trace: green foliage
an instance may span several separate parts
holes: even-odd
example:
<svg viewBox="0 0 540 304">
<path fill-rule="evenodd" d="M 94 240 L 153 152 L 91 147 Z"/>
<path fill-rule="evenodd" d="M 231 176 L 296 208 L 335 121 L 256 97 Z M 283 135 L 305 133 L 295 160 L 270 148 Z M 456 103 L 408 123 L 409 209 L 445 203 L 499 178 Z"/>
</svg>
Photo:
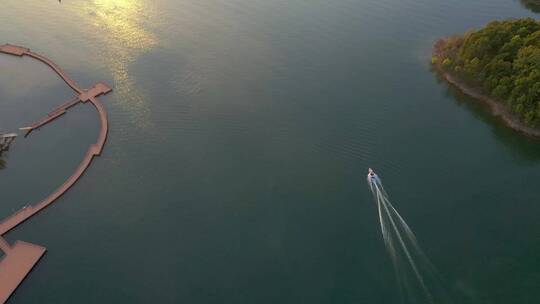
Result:
<svg viewBox="0 0 540 304">
<path fill-rule="evenodd" d="M 505 101 L 513 112 L 526 124 L 530 126 L 540 126 L 540 23 L 531 18 L 523 19 L 491 22 L 485 27 L 477 31 L 470 31 L 462 36 L 453 37 L 439 41 L 435 46 L 436 52 L 432 63 L 438 65 L 445 70 L 482 89 L 487 93 L 499 100 Z"/>
<path fill-rule="evenodd" d="M 449 58 L 445 58 L 442 63 L 442 66 L 446 68 L 451 67 L 452 65 L 452 60 Z"/>
<path fill-rule="evenodd" d="M 539 13 L 540 11 L 540 0 L 520 0 L 523 6 L 527 7 L 528 8 L 534 12 Z"/>
</svg>

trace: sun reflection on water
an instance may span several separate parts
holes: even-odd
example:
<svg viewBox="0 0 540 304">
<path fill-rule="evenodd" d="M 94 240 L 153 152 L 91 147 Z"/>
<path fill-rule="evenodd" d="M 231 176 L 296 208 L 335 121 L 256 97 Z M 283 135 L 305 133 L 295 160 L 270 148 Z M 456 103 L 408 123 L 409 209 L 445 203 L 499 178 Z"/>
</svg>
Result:
<svg viewBox="0 0 540 304">
<path fill-rule="evenodd" d="M 123 48 L 137 50 L 144 50 L 156 45 L 156 38 L 144 28 L 144 23 L 150 21 L 149 18 L 150 9 L 140 1 L 134 0 L 94 0 L 91 6 L 96 18 L 94 24 L 97 27 L 103 29 L 109 38 L 113 38 L 117 44 L 121 44 Z"/>
<path fill-rule="evenodd" d="M 114 86 L 116 98 L 122 107 L 129 111 L 138 127 L 145 128 L 151 125 L 147 100 L 143 92 L 137 88 L 137 82 L 133 74 L 129 72 L 130 67 L 139 56 L 156 46 L 158 42 L 156 37 L 148 28 L 154 16 L 152 8 L 145 1 L 135 0 L 94 0 L 81 2 L 83 9 L 77 5 L 78 12 L 85 14 L 83 19 L 88 27 L 85 31 L 100 43 L 98 50 L 104 62 L 110 70 L 114 79 Z"/>
</svg>

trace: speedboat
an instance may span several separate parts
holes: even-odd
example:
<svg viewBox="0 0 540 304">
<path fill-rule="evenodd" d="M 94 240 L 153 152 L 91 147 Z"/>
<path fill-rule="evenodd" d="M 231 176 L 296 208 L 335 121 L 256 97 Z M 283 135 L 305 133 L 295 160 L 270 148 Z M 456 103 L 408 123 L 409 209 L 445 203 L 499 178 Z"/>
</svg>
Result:
<svg viewBox="0 0 540 304">
<path fill-rule="evenodd" d="M 373 170 L 374 169 L 368 168 L 368 172 L 367 179 L 370 184 L 373 183 L 380 182 L 380 180 L 378 176 Z"/>
</svg>

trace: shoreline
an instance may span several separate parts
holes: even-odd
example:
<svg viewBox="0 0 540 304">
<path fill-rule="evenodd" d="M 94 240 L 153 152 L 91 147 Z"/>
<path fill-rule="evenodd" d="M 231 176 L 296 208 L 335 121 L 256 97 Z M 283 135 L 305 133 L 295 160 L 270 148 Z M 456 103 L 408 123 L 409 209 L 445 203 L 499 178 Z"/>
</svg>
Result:
<svg viewBox="0 0 540 304">
<path fill-rule="evenodd" d="M 502 102 L 470 86 L 442 68 L 440 63 L 432 64 L 435 69 L 443 78 L 449 84 L 455 87 L 465 94 L 488 106 L 489 109 L 492 115 L 503 122 L 506 126 L 526 136 L 540 139 L 540 129 L 529 127 L 524 124 L 512 113 L 509 110 Z M 445 38 L 436 41 L 432 54 L 434 56 L 440 56 L 441 52 L 437 48 L 439 41 L 444 41 Z"/>
</svg>

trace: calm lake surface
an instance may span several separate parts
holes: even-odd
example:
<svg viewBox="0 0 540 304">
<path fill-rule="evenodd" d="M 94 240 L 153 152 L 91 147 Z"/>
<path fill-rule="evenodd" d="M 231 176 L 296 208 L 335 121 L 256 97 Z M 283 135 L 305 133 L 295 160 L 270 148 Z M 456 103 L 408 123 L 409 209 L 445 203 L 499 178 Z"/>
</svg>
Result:
<svg viewBox="0 0 540 304">
<path fill-rule="evenodd" d="M 369 166 L 381 175 L 394 204 L 414 230 L 424 250 L 445 279 L 446 287 L 459 303 L 540 303 L 540 142 L 526 139 L 501 125 L 482 108 L 439 82 L 428 66 L 432 42 L 439 37 L 479 27 L 494 19 L 537 15 L 514 0 L 338 0 L 155 0 L 21 0 L 1 2 L 0 43 L 22 44 L 51 58 L 86 88 L 101 79 L 113 85 L 115 91 L 102 99 L 108 111 L 112 129 L 103 155 L 96 160 L 82 180 L 59 201 L 6 236 L 11 241 L 22 240 L 46 246 L 49 252 L 11 298 L 14 303 L 401 303 L 392 266 L 383 244 L 375 206 L 364 178 Z M 62 118 L 25 138 L 18 138 L 6 158 L 6 168 L 0 172 L 0 218 L 44 197 L 71 175 L 98 132 L 98 117 L 91 106 L 78 106 Z M 0 55 L 0 130 L 11 131 L 35 121 L 73 94 L 46 66 L 29 59 Z"/>
</svg>

